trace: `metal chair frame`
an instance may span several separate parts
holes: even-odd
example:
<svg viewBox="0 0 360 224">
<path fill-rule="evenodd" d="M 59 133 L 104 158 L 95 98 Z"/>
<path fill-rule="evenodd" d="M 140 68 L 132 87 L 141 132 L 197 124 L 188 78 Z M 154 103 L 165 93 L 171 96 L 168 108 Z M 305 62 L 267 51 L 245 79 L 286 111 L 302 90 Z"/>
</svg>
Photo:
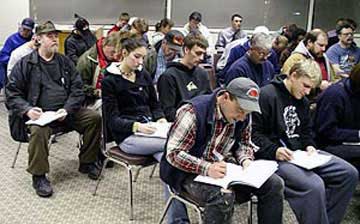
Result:
<svg viewBox="0 0 360 224">
<path fill-rule="evenodd" d="M 53 144 L 57 142 L 56 138 L 61 135 L 68 133 L 69 132 L 58 132 L 51 135 L 48 141 L 48 145 L 49 151 Z M 17 149 L 15 153 L 15 155 L 12 163 L 11 168 L 15 168 L 16 163 L 21 147 L 23 143 L 24 142 L 19 142 Z M 79 135 L 79 142 L 78 146 L 80 149 L 83 143 L 82 140 L 82 135 Z"/>
<path fill-rule="evenodd" d="M 171 187 L 167 186 L 169 190 L 170 194 L 170 196 L 167 202 L 160 218 L 158 224 L 162 224 L 162 223 L 173 200 L 178 200 L 186 205 L 191 207 L 195 209 L 197 211 L 199 224 L 203 224 L 202 216 L 205 209 L 205 208 L 196 202 L 187 198 L 184 196 L 174 191 Z M 248 203 L 248 214 L 247 218 L 248 224 L 252 224 L 253 220 L 252 218 L 253 214 L 253 205 L 258 203 L 257 202 L 257 197 L 254 195 L 252 195 L 250 200 L 246 203 Z"/>
<path fill-rule="evenodd" d="M 129 215 L 129 220 L 134 220 L 133 193 L 133 182 L 136 182 L 141 169 L 154 165 L 149 178 L 152 178 L 154 171 L 155 173 L 156 166 L 158 162 L 151 156 L 153 155 L 147 156 L 138 156 L 142 158 L 148 157 L 151 162 L 146 164 L 132 164 L 131 161 L 124 159 L 126 158 L 121 158 L 113 156 L 109 151 L 107 144 L 107 135 L 105 115 L 104 111 L 102 111 L 102 120 L 103 124 L 102 137 L 102 147 L 101 149 L 105 158 L 100 174 L 100 175 L 94 190 L 93 196 L 95 196 L 97 192 L 100 182 L 101 181 L 105 171 L 105 168 L 108 162 L 111 161 L 124 167 L 127 171 L 129 179 L 128 185 L 129 195 L 129 204 L 130 208 Z M 135 175 L 133 177 L 133 170 L 136 169 Z M 128 155 L 135 158 L 137 155 Z M 118 146 L 115 146 L 125 154 Z"/>
</svg>

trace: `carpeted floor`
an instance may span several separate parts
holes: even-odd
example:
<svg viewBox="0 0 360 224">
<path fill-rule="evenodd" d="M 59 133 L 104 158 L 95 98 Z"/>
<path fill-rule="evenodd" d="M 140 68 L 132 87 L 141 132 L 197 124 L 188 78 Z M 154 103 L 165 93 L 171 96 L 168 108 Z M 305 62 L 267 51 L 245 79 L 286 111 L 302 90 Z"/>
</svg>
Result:
<svg viewBox="0 0 360 224">
<path fill-rule="evenodd" d="M 27 144 L 22 145 L 15 168 L 10 168 L 18 144 L 10 138 L 7 119 L 7 112 L 3 103 L 0 103 L 0 139 L 1 143 L 0 154 L 0 224 L 76 224 L 147 223 L 157 223 L 165 203 L 162 196 L 163 189 L 159 177 L 157 169 L 153 178 L 149 178 L 151 168 L 142 170 L 138 179 L 134 186 L 135 221 L 128 221 L 128 180 L 126 170 L 118 166 L 111 169 L 107 169 L 96 196 L 92 195 L 96 183 L 77 171 L 78 165 L 77 155 L 78 151 L 77 146 L 78 135 L 74 132 L 58 138 L 58 142 L 53 145 L 50 152 L 50 165 L 51 169 L 49 177 L 55 192 L 54 196 L 48 199 L 39 198 L 35 193 L 31 185 L 31 176 L 26 172 L 27 158 Z M 360 186 L 349 207 L 343 223 L 360 223 Z M 236 205 L 233 223 L 246 223 L 247 205 Z M 295 218 L 287 203 L 285 203 L 284 223 L 296 223 Z M 189 208 L 190 216 L 194 224 L 198 222 L 196 213 Z M 256 224 L 256 215 L 254 215 L 255 220 Z"/>
</svg>

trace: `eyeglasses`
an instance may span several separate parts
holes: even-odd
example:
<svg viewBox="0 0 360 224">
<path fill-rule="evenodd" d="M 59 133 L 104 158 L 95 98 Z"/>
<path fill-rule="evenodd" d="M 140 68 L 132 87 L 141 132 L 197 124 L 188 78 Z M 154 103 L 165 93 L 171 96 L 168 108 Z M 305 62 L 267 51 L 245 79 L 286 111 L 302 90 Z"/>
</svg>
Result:
<svg viewBox="0 0 360 224">
<path fill-rule="evenodd" d="M 271 56 L 271 52 L 270 51 L 259 48 L 252 48 L 259 56 L 266 57 L 266 58 L 270 56 Z"/>
</svg>

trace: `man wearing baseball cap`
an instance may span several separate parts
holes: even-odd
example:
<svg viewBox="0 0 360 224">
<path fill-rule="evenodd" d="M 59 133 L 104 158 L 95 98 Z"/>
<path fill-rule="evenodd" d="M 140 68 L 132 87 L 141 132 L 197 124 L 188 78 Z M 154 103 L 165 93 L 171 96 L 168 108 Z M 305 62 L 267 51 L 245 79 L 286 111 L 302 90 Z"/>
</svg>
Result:
<svg viewBox="0 0 360 224">
<path fill-rule="evenodd" d="M 201 183 L 193 180 L 196 175 L 208 176 L 214 178 L 223 178 L 226 174 L 226 162 L 238 164 L 245 168 L 249 166 L 254 158 L 254 147 L 250 141 L 251 112 L 261 113 L 258 102 L 260 89 L 251 79 L 241 77 L 233 80 L 224 88 L 217 89 L 214 93 L 196 97 L 182 105 L 177 111 L 175 120 L 169 134 L 166 146 L 166 151 L 160 163 L 160 173 L 161 179 L 177 192 L 185 191 L 193 199 L 205 207 L 203 223 L 229 223 L 233 214 L 233 209 L 236 195 L 237 202 L 244 202 L 249 198 L 251 193 L 257 195 L 259 200 L 258 211 L 258 223 L 281 223 L 282 219 L 283 199 L 283 181 L 275 173 L 258 189 L 242 185 L 226 190 L 220 187 Z M 183 219 L 181 223 L 189 222 Z"/>
<path fill-rule="evenodd" d="M 150 74 L 153 79 L 153 83 L 156 84 L 161 74 L 165 72 L 167 63 L 172 61 L 177 58 L 181 57 L 182 51 L 182 47 L 184 43 L 184 35 L 180 31 L 174 30 L 170 30 L 161 41 L 161 45 L 156 50 L 156 47 L 149 50 L 145 59 L 144 64 L 145 68 Z"/>
<path fill-rule="evenodd" d="M 79 172 L 87 174 L 90 179 L 97 179 L 99 175 L 99 170 L 95 163 L 100 148 L 101 124 L 101 118 L 99 114 L 86 108 L 82 108 L 84 97 L 81 78 L 74 65 L 67 57 L 57 52 L 59 43 L 58 32 L 51 20 L 37 26 L 36 31 L 36 37 L 39 44 L 39 48 L 21 59 L 14 67 L 10 75 L 9 80 L 6 86 L 6 105 L 9 110 L 9 116 L 11 133 L 14 140 L 24 142 L 29 142 L 28 149 L 29 155 L 29 159 L 27 171 L 32 174 L 33 186 L 37 194 L 41 197 L 49 197 L 54 193 L 49 180 L 46 175 L 49 171 L 49 163 L 48 159 L 49 151 L 48 142 L 50 135 L 60 128 L 68 130 L 75 130 L 83 135 L 83 144 L 80 149 L 79 158 L 80 161 Z M 65 116 L 44 126 L 30 125 L 26 126 L 25 122 L 29 120 L 37 120 L 45 111 L 57 111 Z M 31 133 L 28 138 L 27 130 Z"/>
<path fill-rule="evenodd" d="M 7 67 L 10 56 L 13 50 L 14 50 L 23 44 L 31 40 L 32 35 L 32 31 L 34 27 L 35 24 L 32 18 L 24 18 L 20 26 L 18 31 L 7 38 L 0 52 L 0 91 L 5 84 L 5 79 L 7 72 Z"/>
</svg>

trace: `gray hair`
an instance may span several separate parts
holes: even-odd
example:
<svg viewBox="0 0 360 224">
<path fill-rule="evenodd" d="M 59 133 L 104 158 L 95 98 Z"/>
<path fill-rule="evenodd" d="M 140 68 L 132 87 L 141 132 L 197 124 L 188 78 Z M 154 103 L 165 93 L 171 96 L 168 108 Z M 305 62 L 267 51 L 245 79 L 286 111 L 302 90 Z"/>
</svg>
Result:
<svg viewBox="0 0 360 224">
<path fill-rule="evenodd" d="M 261 32 L 253 35 L 251 39 L 251 46 L 263 49 L 271 50 L 272 46 L 272 37 L 269 35 Z"/>
</svg>

